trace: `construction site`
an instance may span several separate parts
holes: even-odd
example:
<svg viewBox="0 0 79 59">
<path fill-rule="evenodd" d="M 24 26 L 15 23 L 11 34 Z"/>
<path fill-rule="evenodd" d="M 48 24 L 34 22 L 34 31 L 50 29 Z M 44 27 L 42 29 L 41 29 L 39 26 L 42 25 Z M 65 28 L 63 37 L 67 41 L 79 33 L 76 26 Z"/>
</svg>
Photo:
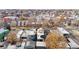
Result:
<svg viewBox="0 0 79 59">
<path fill-rule="evenodd" d="M 61 9 L 40 9 L 42 10 L 38 9 L 1 9 L 0 12 L 0 49 L 78 49 L 79 47 L 79 10 L 77 9 L 67 9 L 69 10 Z"/>
</svg>

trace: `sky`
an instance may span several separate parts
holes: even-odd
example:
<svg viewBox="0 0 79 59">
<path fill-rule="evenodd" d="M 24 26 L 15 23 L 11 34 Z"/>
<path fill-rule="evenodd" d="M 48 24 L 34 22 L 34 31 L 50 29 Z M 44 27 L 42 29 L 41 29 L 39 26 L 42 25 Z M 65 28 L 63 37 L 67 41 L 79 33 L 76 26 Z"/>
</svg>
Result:
<svg viewBox="0 0 79 59">
<path fill-rule="evenodd" d="M 0 9 L 75 9 L 75 8 L 79 9 L 79 0 L 0 0 Z"/>
</svg>

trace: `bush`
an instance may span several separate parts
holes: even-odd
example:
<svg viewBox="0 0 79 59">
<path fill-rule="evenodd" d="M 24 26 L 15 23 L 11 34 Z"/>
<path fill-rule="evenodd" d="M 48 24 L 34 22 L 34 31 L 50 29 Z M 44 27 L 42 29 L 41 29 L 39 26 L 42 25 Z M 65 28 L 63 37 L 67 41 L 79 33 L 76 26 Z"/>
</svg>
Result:
<svg viewBox="0 0 79 59">
<path fill-rule="evenodd" d="M 53 33 L 49 33 L 48 36 L 47 36 L 45 41 L 46 43 L 47 48 L 66 48 L 66 44 L 67 44 L 64 37 L 59 35 L 58 33 L 54 32 Z"/>
<path fill-rule="evenodd" d="M 16 39 L 16 33 L 14 32 L 10 32 L 7 36 L 7 42 L 11 43 L 11 44 L 15 42 L 16 42 L 17 37 Z"/>
</svg>

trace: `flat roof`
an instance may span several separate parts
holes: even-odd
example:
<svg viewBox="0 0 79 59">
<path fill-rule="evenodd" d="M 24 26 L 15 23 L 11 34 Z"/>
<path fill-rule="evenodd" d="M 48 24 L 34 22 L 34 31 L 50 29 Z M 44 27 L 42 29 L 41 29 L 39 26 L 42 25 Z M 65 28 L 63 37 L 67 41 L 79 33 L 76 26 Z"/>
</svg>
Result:
<svg viewBox="0 0 79 59">
<path fill-rule="evenodd" d="M 69 32 L 64 29 L 65 28 L 60 27 L 56 28 L 63 34 L 69 34 Z"/>
</svg>

